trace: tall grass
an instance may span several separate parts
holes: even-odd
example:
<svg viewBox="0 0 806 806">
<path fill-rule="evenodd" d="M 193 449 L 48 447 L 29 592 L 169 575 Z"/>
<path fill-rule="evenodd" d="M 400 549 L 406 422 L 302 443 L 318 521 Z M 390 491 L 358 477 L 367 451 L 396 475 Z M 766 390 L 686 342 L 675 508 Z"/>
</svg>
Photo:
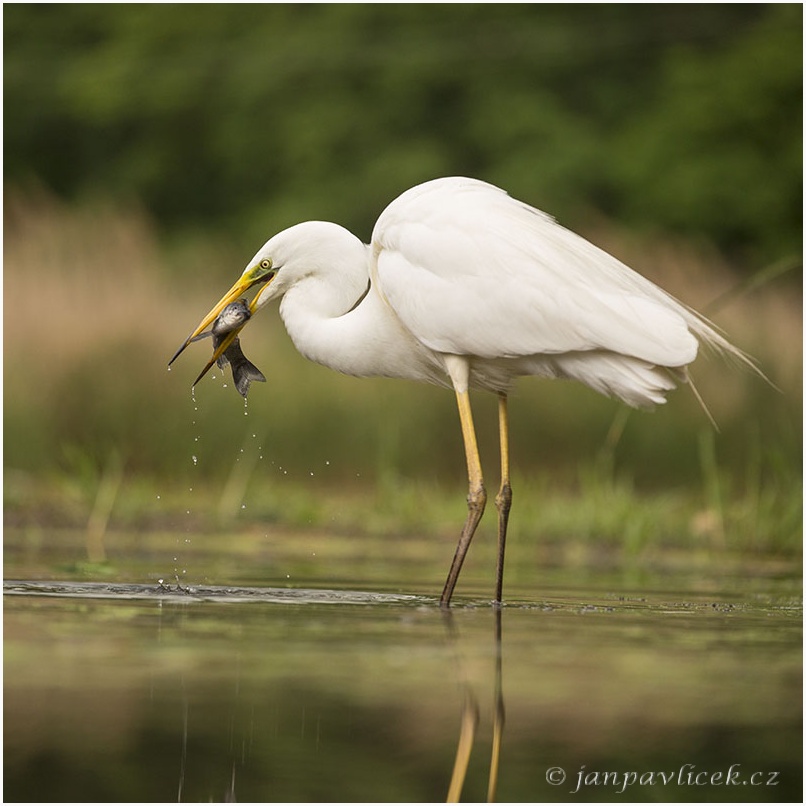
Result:
<svg viewBox="0 0 806 806">
<path fill-rule="evenodd" d="M 5 207 L 4 271 L 5 511 L 11 522 L 90 520 L 97 532 L 111 522 L 143 523 L 187 506 L 181 497 L 191 488 L 211 491 L 197 508 L 206 524 L 248 517 L 386 531 L 449 528 L 462 513 L 464 484 L 463 454 L 452 398 L 442 390 L 399 381 L 350 379 L 304 361 L 294 350 L 276 315 L 263 313 L 241 336 L 245 352 L 266 373 L 268 383 L 253 386 L 247 408 L 220 372 L 202 382 L 192 400 L 189 386 L 210 351 L 207 342 L 192 346 L 169 373 L 166 359 L 237 274 L 257 244 L 226 245 L 205 239 L 179 250 L 162 247 L 142 210 L 111 205 L 67 206 L 42 193 L 9 193 Z M 572 384 L 522 381 L 512 399 L 512 448 L 519 511 L 512 528 L 561 535 L 566 529 L 639 547 L 676 506 L 675 530 L 716 543 L 743 529 L 742 547 L 790 549 L 798 543 L 800 510 L 802 318 L 800 293 L 787 277 L 743 295 L 729 295 L 739 281 L 724 260 L 705 249 L 677 242 L 634 242 L 610 226 L 589 236 L 697 309 L 706 311 L 712 300 L 729 299 L 716 318 L 736 344 L 755 356 L 778 390 L 748 372 L 705 357 L 694 366 L 695 381 L 721 428 L 714 434 L 690 391 L 682 388 L 654 415 L 633 412 Z M 497 484 L 495 400 L 481 394 L 474 405 L 490 486 Z"/>
</svg>

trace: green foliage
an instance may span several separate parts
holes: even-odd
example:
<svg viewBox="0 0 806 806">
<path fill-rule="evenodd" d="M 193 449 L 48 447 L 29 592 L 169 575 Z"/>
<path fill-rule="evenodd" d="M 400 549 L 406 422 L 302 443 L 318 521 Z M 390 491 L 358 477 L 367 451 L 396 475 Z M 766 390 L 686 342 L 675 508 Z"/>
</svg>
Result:
<svg viewBox="0 0 806 806">
<path fill-rule="evenodd" d="M 622 196 L 632 218 L 644 216 L 682 231 L 718 233 L 721 243 L 737 253 L 750 246 L 758 250 L 757 257 L 770 260 L 780 255 L 801 253 L 802 133 L 802 65 L 792 56 L 802 48 L 802 8 L 793 4 L 774 8 L 757 26 L 705 53 L 689 47 L 671 50 L 665 60 L 657 98 L 632 119 L 626 130 L 613 172 L 634 190 Z"/>
<path fill-rule="evenodd" d="M 594 208 L 635 225 L 695 233 L 754 261 L 770 261 L 799 251 L 801 181 L 801 7 L 796 5 L 460 5 L 48 5 L 18 4 L 5 8 L 5 148 L 7 181 L 40 180 L 64 196 L 113 195 L 143 201 L 170 233 L 213 225 L 255 246 L 284 225 L 311 218 L 336 219 L 367 239 L 378 211 L 402 189 L 437 175 L 460 173 L 488 179 L 573 223 Z"/>
</svg>

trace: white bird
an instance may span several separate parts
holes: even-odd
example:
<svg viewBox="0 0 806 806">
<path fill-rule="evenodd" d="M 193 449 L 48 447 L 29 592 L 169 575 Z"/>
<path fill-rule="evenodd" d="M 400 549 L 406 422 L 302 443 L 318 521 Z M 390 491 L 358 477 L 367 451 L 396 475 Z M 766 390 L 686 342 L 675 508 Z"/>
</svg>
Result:
<svg viewBox="0 0 806 806">
<path fill-rule="evenodd" d="M 369 246 L 337 224 L 315 221 L 298 224 L 275 235 L 259 249 L 235 284 L 209 312 L 171 360 L 215 321 L 222 309 L 252 287 L 262 286 L 249 307 L 252 314 L 280 298 L 279 312 L 295 346 L 304 357 L 348 375 L 396 377 L 453 387 L 456 396 L 469 476 L 468 513 L 441 597 L 441 605 L 448 606 L 469 546 L 487 501 L 468 390 L 481 389 L 497 393 L 502 477 L 495 501 L 498 512 L 498 546 L 495 601 L 501 602 L 506 533 L 512 495 L 510 486 L 507 399 L 512 383 L 519 376 L 573 379 L 633 407 L 648 408 L 661 403 L 678 382 L 688 382 L 687 370 L 702 344 L 752 365 L 749 359 L 717 332 L 707 320 L 604 251 L 556 223 L 554 219 L 490 184 L 467 178 L 441 178 L 413 187 L 388 205 L 377 221 Z M 239 333 L 238 327 L 217 348 L 214 361 Z"/>
</svg>

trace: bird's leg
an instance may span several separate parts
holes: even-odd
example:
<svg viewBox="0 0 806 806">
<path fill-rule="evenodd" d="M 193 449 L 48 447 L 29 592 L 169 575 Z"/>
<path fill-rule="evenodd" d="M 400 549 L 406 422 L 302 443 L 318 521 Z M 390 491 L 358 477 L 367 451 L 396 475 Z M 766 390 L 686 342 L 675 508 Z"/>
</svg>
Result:
<svg viewBox="0 0 806 806">
<path fill-rule="evenodd" d="M 501 465 L 501 485 L 495 500 L 496 507 L 498 511 L 498 553 L 497 558 L 495 603 L 500 604 L 502 600 L 502 593 L 505 549 L 507 527 L 512 498 L 509 474 L 509 439 L 507 395 L 501 392 L 498 399 L 499 429 Z"/>
<path fill-rule="evenodd" d="M 448 607 L 469 546 L 485 508 L 487 497 L 483 482 L 481 466 L 470 404 L 469 391 L 457 391 L 456 395 L 466 455 L 469 481 L 468 504 L 468 515 L 461 534 L 440 601 L 442 607 Z"/>
</svg>

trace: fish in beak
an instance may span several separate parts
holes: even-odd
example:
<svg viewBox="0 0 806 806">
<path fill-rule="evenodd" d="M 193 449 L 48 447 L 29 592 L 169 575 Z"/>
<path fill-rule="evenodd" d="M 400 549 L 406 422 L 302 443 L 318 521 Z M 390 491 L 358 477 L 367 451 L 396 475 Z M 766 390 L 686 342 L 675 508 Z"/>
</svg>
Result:
<svg viewBox="0 0 806 806">
<path fill-rule="evenodd" d="M 172 364 L 190 343 L 212 335 L 214 349 L 212 357 L 194 382 L 194 387 L 216 362 L 222 367 L 229 363 L 232 367 L 234 383 L 244 398 L 252 380 L 265 381 L 265 377 L 243 354 L 240 347 L 238 335 L 250 318 L 256 309 L 256 299 L 249 305 L 241 295 L 256 285 L 269 282 L 274 274 L 269 260 L 263 260 L 253 268 L 246 271 L 233 286 L 208 313 L 171 358 L 168 365 Z"/>
</svg>

